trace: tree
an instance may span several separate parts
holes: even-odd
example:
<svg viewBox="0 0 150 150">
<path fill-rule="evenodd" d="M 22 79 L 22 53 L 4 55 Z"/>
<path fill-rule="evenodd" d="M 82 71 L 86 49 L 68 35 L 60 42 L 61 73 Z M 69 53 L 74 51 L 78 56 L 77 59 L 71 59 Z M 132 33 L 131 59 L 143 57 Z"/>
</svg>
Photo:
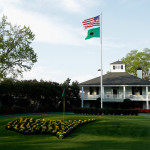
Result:
<svg viewBox="0 0 150 150">
<path fill-rule="evenodd" d="M 30 103 L 29 99 L 25 98 L 21 97 L 23 98 L 16 99 L 18 100 L 14 103 L 18 106 L 22 107 L 26 107 L 24 108 L 28 107 L 30 104 Z"/>
<path fill-rule="evenodd" d="M 78 81 L 74 81 L 74 83 L 73 81 L 70 87 L 70 106 L 73 107 L 80 107 L 81 103 L 81 98 L 79 92 L 80 94 L 80 90 L 79 83 Z"/>
<path fill-rule="evenodd" d="M 101 97 L 100 97 L 96 99 L 95 104 L 96 109 L 97 108 L 101 108 Z"/>
<path fill-rule="evenodd" d="M 23 27 L 15 25 L 14 26 L 9 22 L 7 21 L 7 17 L 3 15 L 2 20 L 0 23 L 0 79 L 4 78 L 9 75 L 9 76 L 13 77 L 17 77 L 18 75 L 22 75 L 23 71 L 27 71 L 31 70 L 32 67 L 35 62 L 37 62 L 37 56 L 32 47 L 30 46 L 35 36 L 30 29 L 30 28 L 25 26 Z"/>
<path fill-rule="evenodd" d="M 65 96 L 66 104 L 66 108 L 69 107 L 71 108 L 74 107 L 80 106 L 81 102 L 81 99 L 79 94 L 80 92 L 79 83 L 76 81 L 75 81 L 70 84 L 71 79 L 67 78 L 67 80 L 61 85 L 62 87 L 62 92 L 65 87 Z"/>
<path fill-rule="evenodd" d="M 130 53 L 127 54 L 126 57 L 122 58 L 122 62 L 126 63 L 127 67 L 126 65 L 126 71 L 129 73 L 131 73 L 136 76 L 137 74 L 137 69 L 140 68 L 142 69 L 143 73 L 143 78 L 147 80 L 149 80 L 150 75 L 149 77 L 150 60 L 150 49 L 146 48 L 141 52 L 138 52 L 138 50 L 131 50 Z"/>
<path fill-rule="evenodd" d="M 123 109 L 128 109 L 133 108 L 133 104 L 131 100 L 129 99 L 124 99 L 124 100 L 122 104 Z"/>
<path fill-rule="evenodd" d="M 1 100 L 2 105 L 6 106 L 10 108 L 13 106 L 15 102 L 14 103 L 14 98 L 13 97 L 9 95 L 6 95 L 2 97 Z"/>
</svg>

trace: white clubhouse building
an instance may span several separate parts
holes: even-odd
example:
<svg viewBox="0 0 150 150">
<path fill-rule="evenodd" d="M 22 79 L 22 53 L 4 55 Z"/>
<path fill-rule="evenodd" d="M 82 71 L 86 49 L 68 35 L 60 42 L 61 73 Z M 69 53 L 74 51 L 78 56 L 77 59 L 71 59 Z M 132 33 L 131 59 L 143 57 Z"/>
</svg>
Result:
<svg viewBox="0 0 150 150">
<path fill-rule="evenodd" d="M 123 100 L 128 98 L 134 102 L 137 108 L 142 108 L 149 109 L 150 101 L 150 81 L 149 81 L 142 79 L 142 70 L 137 70 L 137 77 L 130 74 L 126 72 L 126 67 L 124 63 L 120 61 L 116 61 L 116 62 L 110 64 L 110 73 L 103 75 L 103 91 L 102 95 L 103 103 L 104 108 L 107 107 L 111 108 L 123 102 Z M 100 78 L 101 77 L 97 77 L 81 83 L 80 82 L 81 92 L 80 90 L 81 100 L 81 107 L 93 107 L 93 101 L 95 101 L 101 95 Z"/>
</svg>

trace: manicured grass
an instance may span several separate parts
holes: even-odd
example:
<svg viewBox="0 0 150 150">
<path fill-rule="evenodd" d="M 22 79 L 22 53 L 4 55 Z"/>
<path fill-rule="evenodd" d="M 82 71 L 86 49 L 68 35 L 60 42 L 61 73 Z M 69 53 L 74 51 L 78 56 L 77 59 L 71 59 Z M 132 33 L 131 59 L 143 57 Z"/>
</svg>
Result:
<svg viewBox="0 0 150 150">
<path fill-rule="evenodd" d="M 65 118 L 67 120 L 72 120 L 76 119 L 77 120 L 82 119 L 80 120 L 95 118 L 96 122 L 89 123 L 76 129 L 73 133 L 62 140 L 59 139 L 54 136 L 50 135 L 24 135 L 11 131 L 5 129 L 5 127 L 9 121 L 16 119 L 17 117 L 0 118 L 0 150 L 19 150 L 17 149 L 25 150 L 59 150 L 57 149 L 64 150 L 120 150 L 141 150 L 141 149 L 145 150 L 150 148 L 150 117 L 134 116 L 109 116 L 79 115 L 66 115 Z M 37 116 L 26 117 L 33 118 L 43 118 L 51 120 L 61 120 L 63 119 L 62 115 L 41 115 Z"/>
</svg>

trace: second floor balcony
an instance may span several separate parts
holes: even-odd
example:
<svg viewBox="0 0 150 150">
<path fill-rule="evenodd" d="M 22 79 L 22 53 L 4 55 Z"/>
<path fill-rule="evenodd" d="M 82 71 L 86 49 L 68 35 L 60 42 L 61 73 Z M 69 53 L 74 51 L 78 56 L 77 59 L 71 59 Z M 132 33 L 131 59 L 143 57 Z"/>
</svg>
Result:
<svg viewBox="0 0 150 150">
<path fill-rule="evenodd" d="M 114 100 L 114 101 L 118 100 L 122 100 L 122 101 L 126 98 L 128 98 L 135 101 L 137 100 L 138 101 L 145 101 L 146 99 L 146 95 L 125 95 L 125 98 L 123 94 L 104 94 L 103 97 L 104 101 L 110 100 Z M 83 99 L 86 100 L 95 100 L 101 96 L 99 95 L 93 95 L 85 94 L 84 92 L 83 97 Z M 149 101 L 150 99 L 150 94 L 148 97 Z M 82 93 L 81 96 L 82 98 Z"/>
</svg>

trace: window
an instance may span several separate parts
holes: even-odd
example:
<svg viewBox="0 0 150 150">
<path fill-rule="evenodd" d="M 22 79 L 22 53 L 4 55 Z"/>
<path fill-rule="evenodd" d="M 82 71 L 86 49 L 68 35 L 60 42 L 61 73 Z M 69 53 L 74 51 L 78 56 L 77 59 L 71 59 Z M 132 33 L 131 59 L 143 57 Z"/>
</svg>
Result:
<svg viewBox="0 0 150 150">
<path fill-rule="evenodd" d="M 112 90 L 113 98 L 117 98 L 119 93 L 119 88 L 117 87 L 112 87 Z"/>
<path fill-rule="evenodd" d="M 117 70 L 123 69 L 123 65 L 114 65 L 113 68 L 113 70 L 119 69 Z"/>
<path fill-rule="evenodd" d="M 94 88 L 90 87 L 89 88 L 90 95 L 92 95 L 94 90 L 92 89 Z"/>
<path fill-rule="evenodd" d="M 142 87 L 132 87 L 132 95 L 142 95 Z"/>
<path fill-rule="evenodd" d="M 96 95 L 99 95 L 99 87 L 96 87 Z"/>
</svg>

